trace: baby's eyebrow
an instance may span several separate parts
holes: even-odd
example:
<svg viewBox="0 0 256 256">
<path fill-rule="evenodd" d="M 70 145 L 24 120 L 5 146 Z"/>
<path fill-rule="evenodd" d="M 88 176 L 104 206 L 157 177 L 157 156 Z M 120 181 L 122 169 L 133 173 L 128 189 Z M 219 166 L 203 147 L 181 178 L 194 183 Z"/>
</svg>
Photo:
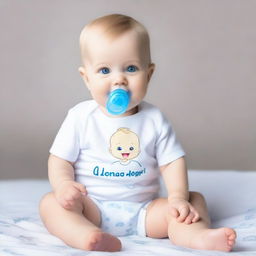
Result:
<svg viewBox="0 0 256 256">
<path fill-rule="evenodd" d="M 96 68 L 101 67 L 108 66 L 110 65 L 106 62 L 100 62 L 102 63 L 98 63 L 94 65 L 92 65 Z"/>
<path fill-rule="evenodd" d="M 130 64 L 140 65 L 141 63 L 141 61 L 139 60 L 130 60 L 124 63 L 127 65 Z"/>
</svg>

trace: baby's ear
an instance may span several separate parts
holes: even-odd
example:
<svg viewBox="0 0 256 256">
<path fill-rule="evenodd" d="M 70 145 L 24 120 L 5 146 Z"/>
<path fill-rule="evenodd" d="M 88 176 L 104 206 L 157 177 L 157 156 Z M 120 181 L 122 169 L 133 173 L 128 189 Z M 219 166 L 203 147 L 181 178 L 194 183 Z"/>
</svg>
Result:
<svg viewBox="0 0 256 256">
<path fill-rule="evenodd" d="M 82 78 L 85 79 L 85 76 L 87 80 L 85 69 L 85 68 L 81 66 L 81 68 L 80 66 L 78 70 Z"/>
<path fill-rule="evenodd" d="M 88 85 L 89 83 L 88 82 L 88 78 L 86 74 L 86 71 L 84 67 L 79 67 L 79 69 L 78 70 L 81 76 L 89 90 L 90 90 Z"/>
<path fill-rule="evenodd" d="M 153 63 L 149 64 L 148 71 L 148 82 L 149 82 L 155 69 L 155 65 L 156 64 Z"/>
<path fill-rule="evenodd" d="M 83 67 L 79 67 L 78 70 L 81 76 L 84 76 L 85 72 L 85 68 Z"/>
</svg>

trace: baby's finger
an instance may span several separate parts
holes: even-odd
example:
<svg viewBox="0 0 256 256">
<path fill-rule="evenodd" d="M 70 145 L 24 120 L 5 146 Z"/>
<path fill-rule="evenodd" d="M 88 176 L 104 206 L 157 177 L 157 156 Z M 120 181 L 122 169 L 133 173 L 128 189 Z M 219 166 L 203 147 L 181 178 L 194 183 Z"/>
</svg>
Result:
<svg viewBox="0 0 256 256">
<path fill-rule="evenodd" d="M 189 212 L 189 208 L 185 206 L 183 208 L 179 209 L 180 216 L 178 218 L 179 223 L 180 222 L 184 222 L 185 218 L 188 216 Z"/>
<path fill-rule="evenodd" d="M 190 207 L 190 212 L 193 212 L 194 216 L 192 220 L 192 222 L 197 222 L 198 221 L 200 217 L 198 212 L 191 204 Z"/>
<path fill-rule="evenodd" d="M 72 199 L 75 200 L 81 197 L 81 192 L 76 190 L 76 192 L 75 190 L 72 194 Z"/>
<path fill-rule="evenodd" d="M 81 195 L 81 193 L 79 189 L 75 186 L 71 187 L 70 187 L 68 191 L 66 193 L 65 199 L 68 200 L 74 200 L 78 199 Z"/>
<path fill-rule="evenodd" d="M 194 213 L 192 212 L 190 212 L 188 216 L 187 216 L 185 220 L 185 224 L 191 224 L 192 222 L 193 217 L 194 219 Z"/>
<path fill-rule="evenodd" d="M 171 207 L 169 211 L 171 215 L 175 218 L 176 218 L 180 215 L 179 214 L 177 209 L 173 207 Z"/>
<path fill-rule="evenodd" d="M 69 191 L 69 192 L 65 194 L 64 199 L 65 201 L 69 201 L 74 200 L 74 198 L 75 192 Z"/>
<path fill-rule="evenodd" d="M 61 206 L 66 209 L 70 209 L 71 206 L 69 202 L 70 201 L 64 200 L 61 201 Z"/>
<path fill-rule="evenodd" d="M 75 183 L 75 187 L 79 190 L 81 194 L 86 195 L 87 195 L 87 192 L 85 186 L 79 183 Z"/>
<path fill-rule="evenodd" d="M 70 210 L 75 206 L 76 202 L 75 200 L 67 200 L 69 201 L 65 201 L 65 207 L 64 208 L 68 210 Z"/>
<path fill-rule="evenodd" d="M 200 218 L 200 216 L 198 212 L 196 210 L 194 213 L 194 218 L 192 220 L 193 223 L 197 222 Z"/>
</svg>

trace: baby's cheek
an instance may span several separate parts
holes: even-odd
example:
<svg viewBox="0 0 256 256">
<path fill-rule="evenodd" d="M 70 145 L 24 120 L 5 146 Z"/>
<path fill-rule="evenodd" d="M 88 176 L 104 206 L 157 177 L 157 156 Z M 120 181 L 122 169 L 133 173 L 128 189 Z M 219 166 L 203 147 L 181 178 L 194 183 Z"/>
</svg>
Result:
<svg viewBox="0 0 256 256">
<path fill-rule="evenodd" d="M 117 151 L 116 153 L 116 157 L 121 158 L 123 158 L 122 153 L 121 151 Z"/>
<path fill-rule="evenodd" d="M 99 85 L 96 89 L 95 87 L 93 93 L 95 97 L 95 98 L 99 99 L 97 100 L 101 102 L 101 104 L 105 104 L 107 101 L 109 90 L 104 89 L 106 88 L 101 88 Z"/>
<path fill-rule="evenodd" d="M 137 155 L 137 151 L 132 151 L 131 153 L 131 157 L 136 157 Z"/>
</svg>

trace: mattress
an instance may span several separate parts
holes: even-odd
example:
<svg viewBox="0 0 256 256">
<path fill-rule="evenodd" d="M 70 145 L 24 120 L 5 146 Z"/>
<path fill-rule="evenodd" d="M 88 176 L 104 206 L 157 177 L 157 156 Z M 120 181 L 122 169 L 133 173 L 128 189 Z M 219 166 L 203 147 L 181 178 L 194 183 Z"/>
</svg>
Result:
<svg viewBox="0 0 256 256">
<path fill-rule="evenodd" d="M 236 244 L 232 252 L 228 253 L 213 251 L 202 251 L 190 249 L 173 245 L 168 239 L 154 239 L 136 236 L 120 237 L 123 245 L 122 251 L 114 253 L 100 252 L 86 252 L 66 246 L 62 241 L 48 233 L 41 221 L 38 212 L 38 207 L 39 201 L 43 194 L 51 190 L 48 181 L 44 180 L 6 180 L 0 181 L 0 256 L 11 256 L 15 255 L 26 256 L 74 256 L 114 255 L 118 256 L 129 255 L 145 255 L 149 256 L 158 255 L 168 256 L 201 255 L 207 255 L 211 256 L 220 255 L 256 255 L 256 171 L 236 171 L 230 170 L 226 171 L 218 170 L 189 170 L 190 191 L 198 191 L 205 195 L 213 227 L 227 226 L 235 229 L 238 235 Z M 166 191 L 162 189 L 160 194 L 165 195 Z"/>
</svg>

